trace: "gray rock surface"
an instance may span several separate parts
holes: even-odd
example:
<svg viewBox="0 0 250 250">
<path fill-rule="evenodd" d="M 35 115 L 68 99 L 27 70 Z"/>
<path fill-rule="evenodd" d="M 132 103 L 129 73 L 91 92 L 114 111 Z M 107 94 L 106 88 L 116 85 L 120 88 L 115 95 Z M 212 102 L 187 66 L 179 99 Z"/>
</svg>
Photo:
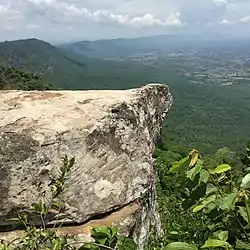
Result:
<svg viewBox="0 0 250 250">
<path fill-rule="evenodd" d="M 164 118 L 172 103 L 172 98 L 167 85 L 151 84 L 141 88 L 121 91 L 48 91 L 44 92 L 0 91 L 0 227 L 4 228 L 10 224 L 6 219 L 13 216 L 18 212 L 28 209 L 31 204 L 39 199 L 38 182 L 45 190 L 51 178 L 57 176 L 64 155 L 75 157 L 76 162 L 68 178 L 62 197 L 65 202 L 66 212 L 57 218 L 64 223 L 83 224 L 97 218 L 104 218 L 131 205 L 139 204 L 136 210 L 125 218 L 135 216 L 128 223 L 133 230 L 138 242 L 143 245 L 147 237 L 149 224 L 155 223 L 157 216 L 155 209 L 155 172 L 152 156 L 156 139 L 159 134 Z M 52 219 L 47 223 L 53 223 L 56 219 Z"/>
</svg>

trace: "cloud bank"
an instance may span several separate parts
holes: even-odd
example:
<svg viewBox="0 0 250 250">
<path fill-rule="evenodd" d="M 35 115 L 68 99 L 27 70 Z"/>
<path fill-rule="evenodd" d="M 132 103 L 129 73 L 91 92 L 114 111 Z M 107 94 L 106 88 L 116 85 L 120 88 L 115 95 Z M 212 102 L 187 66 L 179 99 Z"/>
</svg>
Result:
<svg viewBox="0 0 250 250">
<path fill-rule="evenodd" d="M 250 18 L 250 0 L 194 0 L 190 1 L 184 0 L 84 0 L 0 0 L 0 36 L 3 40 L 31 37 L 38 37 L 42 39 L 49 40 L 90 39 L 113 37 L 148 35 L 160 33 L 186 32 L 213 31 L 226 32 L 235 31 L 243 33 L 249 32 Z"/>
</svg>

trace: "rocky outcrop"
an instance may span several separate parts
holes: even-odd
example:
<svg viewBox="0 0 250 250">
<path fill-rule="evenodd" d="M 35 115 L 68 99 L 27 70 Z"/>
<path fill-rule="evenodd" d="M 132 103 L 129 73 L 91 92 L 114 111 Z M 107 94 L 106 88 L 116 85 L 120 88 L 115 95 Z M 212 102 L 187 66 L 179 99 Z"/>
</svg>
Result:
<svg viewBox="0 0 250 250">
<path fill-rule="evenodd" d="M 37 184 L 43 189 L 47 188 L 51 178 L 57 176 L 63 156 L 75 157 L 75 163 L 66 182 L 66 187 L 62 195 L 66 209 L 64 213 L 51 218 L 47 223 L 52 225 L 56 220 L 70 226 L 61 229 L 61 233 L 70 232 L 75 235 L 82 234 L 88 234 L 91 227 L 97 225 L 116 224 L 124 234 L 133 233 L 134 237 L 142 247 L 147 238 L 149 225 L 156 224 L 157 218 L 155 196 L 155 172 L 152 156 L 156 139 L 159 134 L 165 115 L 173 102 L 167 85 L 151 84 L 141 88 L 122 91 L 48 91 L 44 92 L 0 91 L 0 231 L 7 230 L 11 223 L 7 218 L 12 217 L 17 213 L 29 208 L 32 203 L 37 202 L 40 195 Z M 7 237 L 14 234 L 9 232 L 1 235 Z"/>
</svg>

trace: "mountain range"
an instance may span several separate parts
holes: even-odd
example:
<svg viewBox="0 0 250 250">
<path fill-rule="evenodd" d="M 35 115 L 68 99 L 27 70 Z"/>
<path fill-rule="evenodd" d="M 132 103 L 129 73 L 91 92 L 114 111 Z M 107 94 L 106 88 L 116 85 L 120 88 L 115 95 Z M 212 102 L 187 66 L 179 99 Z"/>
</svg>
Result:
<svg viewBox="0 0 250 250">
<path fill-rule="evenodd" d="M 106 62 L 100 54 L 97 60 L 94 54 L 100 53 L 96 49 L 93 53 L 93 56 L 81 53 L 78 53 L 72 50 L 63 48 L 66 46 L 55 46 L 43 41 L 36 39 L 25 39 L 27 40 L 8 41 L 0 43 L 0 66 L 8 66 L 17 68 L 17 69 L 38 74 L 43 76 L 43 80 L 59 88 L 68 89 L 102 89 L 125 88 L 137 86 L 145 84 L 148 80 L 143 72 L 144 68 L 139 65 L 131 63 L 112 61 Z M 72 48 L 74 48 L 75 44 L 72 44 Z M 140 78 L 142 81 L 135 80 Z M 70 44 L 65 47 L 69 48 Z M 111 45 L 114 41 L 110 41 Z M 106 47 L 101 42 L 102 46 Z"/>
<path fill-rule="evenodd" d="M 156 51 L 158 52 L 171 53 L 182 48 L 190 48 L 201 49 L 205 47 L 219 47 L 223 44 L 234 44 L 237 42 L 244 42 L 248 43 L 250 40 L 248 37 L 233 37 L 228 35 L 224 35 L 215 33 L 203 33 L 205 34 L 193 35 L 161 35 L 128 39 L 123 38 L 113 39 L 109 39 L 93 41 L 82 41 L 59 45 L 57 46 L 71 52 L 87 56 L 94 58 L 104 58 L 125 57 L 130 56 L 136 54 L 151 53 Z"/>
</svg>

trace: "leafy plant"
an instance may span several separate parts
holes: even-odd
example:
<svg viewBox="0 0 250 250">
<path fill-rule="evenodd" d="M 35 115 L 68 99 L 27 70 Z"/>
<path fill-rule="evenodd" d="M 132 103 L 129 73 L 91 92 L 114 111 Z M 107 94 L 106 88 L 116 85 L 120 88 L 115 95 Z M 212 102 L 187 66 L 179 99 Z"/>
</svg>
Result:
<svg viewBox="0 0 250 250">
<path fill-rule="evenodd" d="M 111 226 L 109 227 L 97 227 L 92 229 L 92 235 L 91 233 L 92 239 L 93 237 L 95 241 L 96 242 L 83 245 L 80 249 L 83 250 L 101 250 L 108 249 L 115 250 L 113 249 L 122 250 L 137 250 L 138 248 L 134 241 L 130 238 L 125 237 L 118 234 L 118 230 L 116 226 Z"/>
<path fill-rule="evenodd" d="M 246 249 L 250 247 L 250 212 L 249 203 L 250 175 L 248 166 L 245 166 L 245 172 L 243 176 L 233 175 L 233 166 L 225 163 L 217 165 L 207 165 L 207 162 L 197 150 L 192 150 L 186 158 L 176 161 L 168 171 L 168 175 L 172 176 L 181 172 L 183 175 L 179 182 L 186 185 L 184 191 L 181 195 L 181 204 L 183 209 L 188 213 L 197 214 L 203 220 L 207 221 L 207 227 L 212 233 L 208 239 L 200 245 L 184 245 L 188 243 L 175 242 L 168 244 L 166 249 L 179 249 L 177 246 L 182 243 L 182 250 L 198 247 L 205 249 L 217 248 L 222 249 Z M 241 159 L 245 159 L 250 156 L 249 150 L 247 150 L 247 154 L 244 158 L 241 155 Z M 240 248 L 239 245 L 244 245 L 245 248 Z M 246 159 L 243 163 L 247 163 Z"/>
</svg>

